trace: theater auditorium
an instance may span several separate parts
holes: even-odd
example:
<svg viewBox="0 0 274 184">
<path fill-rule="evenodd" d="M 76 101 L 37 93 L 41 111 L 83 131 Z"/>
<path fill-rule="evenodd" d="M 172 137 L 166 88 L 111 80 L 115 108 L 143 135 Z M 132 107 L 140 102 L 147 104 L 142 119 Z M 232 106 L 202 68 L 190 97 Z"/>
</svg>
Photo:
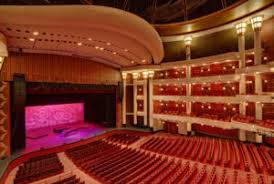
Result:
<svg viewBox="0 0 274 184">
<path fill-rule="evenodd" d="M 274 35 L 273 0 L 0 0 L 0 184 L 274 184 Z"/>
</svg>

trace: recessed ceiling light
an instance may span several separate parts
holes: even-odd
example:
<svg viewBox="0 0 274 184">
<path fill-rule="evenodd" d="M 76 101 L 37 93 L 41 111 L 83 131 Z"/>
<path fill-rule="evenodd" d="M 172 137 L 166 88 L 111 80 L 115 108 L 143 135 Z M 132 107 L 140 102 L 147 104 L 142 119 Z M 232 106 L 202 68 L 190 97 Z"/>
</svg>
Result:
<svg viewBox="0 0 274 184">
<path fill-rule="evenodd" d="M 97 46 L 95 46 L 95 49 L 99 49 L 99 47 Z"/>
<path fill-rule="evenodd" d="M 34 31 L 33 34 L 34 36 L 38 36 L 39 34 L 39 32 L 38 31 Z"/>
<path fill-rule="evenodd" d="M 132 59 L 131 63 L 133 64 L 134 62 Z"/>
<path fill-rule="evenodd" d="M 29 42 L 30 41 L 34 42 L 36 40 L 33 38 L 29 38 Z"/>
<path fill-rule="evenodd" d="M 109 42 L 105 43 L 108 45 L 111 45 L 111 43 Z"/>
<path fill-rule="evenodd" d="M 92 38 L 88 38 L 89 41 L 92 41 Z"/>
<path fill-rule="evenodd" d="M 118 53 L 115 52 L 111 52 L 115 55 Z"/>
<path fill-rule="evenodd" d="M 82 43 L 80 42 L 77 43 L 78 46 L 82 46 Z"/>
<path fill-rule="evenodd" d="M 147 61 L 145 60 L 144 58 L 142 61 L 143 63 Z"/>
<path fill-rule="evenodd" d="M 129 49 L 124 49 L 125 52 L 129 51 L 127 50 Z"/>
<path fill-rule="evenodd" d="M 102 47 L 99 49 L 102 51 L 105 49 Z"/>
</svg>

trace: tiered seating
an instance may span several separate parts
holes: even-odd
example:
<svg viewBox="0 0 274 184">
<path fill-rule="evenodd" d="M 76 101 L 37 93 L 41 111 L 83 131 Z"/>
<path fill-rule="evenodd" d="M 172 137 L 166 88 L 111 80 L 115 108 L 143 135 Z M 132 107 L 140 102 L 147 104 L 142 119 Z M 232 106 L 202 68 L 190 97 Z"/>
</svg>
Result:
<svg viewBox="0 0 274 184">
<path fill-rule="evenodd" d="M 233 120 L 236 121 L 244 123 L 248 123 L 261 126 L 268 128 L 272 128 L 273 130 L 274 126 L 274 120 L 256 120 L 254 117 L 250 116 L 241 115 L 237 114 L 238 115 L 233 116 Z"/>
<path fill-rule="evenodd" d="M 239 84 L 238 82 L 232 83 L 228 82 L 230 83 L 218 83 L 200 84 L 193 84 L 191 88 L 191 95 L 194 96 L 235 96 L 239 94 Z"/>
<path fill-rule="evenodd" d="M 129 145 L 133 143 L 139 139 L 140 139 L 140 136 L 129 134 L 114 134 L 106 138 L 106 140 L 112 142 L 122 144 Z"/>
<path fill-rule="evenodd" d="M 226 140 L 201 137 L 196 137 L 192 138 L 186 137 L 175 138 L 157 137 L 153 137 L 143 144 L 140 148 L 147 150 L 158 153 L 191 160 L 199 162 L 204 163 L 230 168 L 235 168 L 248 171 L 253 170 L 259 173 L 264 173 L 273 174 L 273 158 L 271 158 L 271 154 L 268 148 L 264 146 L 258 148 L 252 144 L 247 144 L 239 142 L 232 140 Z"/>
<path fill-rule="evenodd" d="M 116 184 L 126 183 L 130 184 L 141 183 L 139 184 L 152 183 L 194 183 L 199 184 L 228 183 L 232 175 L 224 169 L 211 166 L 204 164 L 200 165 L 197 163 L 190 163 L 190 161 L 186 161 L 171 159 L 163 155 L 159 156 L 150 152 L 144 152 L 140 150 L 135 150 L 127 148 L 122 148 L 118 145 L 109 144 L 103 141 L 96 141 L 98 142 L 91 143 L 84 147 L 80 146 L 66 151 L 66 153 L 74 162 L 79 168 L 92 177 L 103 183 Z M 175 145 L 173 142 L 174 147 L 169 146 L 165 149 L 165 153 L 175 153 L 178 149 L 182 151 L 187 148 L 189 153 L 192 154 L 191 150 L 195 144 L 192 144 L 191 138 L 183 140 L 175 140 Z M 157 142 L 164 138 L 152 138 L 146 143 L 147 147 L 149 145 L 155 149 L 159 149 L 165 145 L 168 144 L 171 139 L 166 139 L 166 143 Z M 235 182 L 230 182 L 231 183 L 236 184 L 239 180 L 238 174 L 237 172 L 233 174 Z M 80 153 L 88 153 L 88 159 L 78 156 Z M 254 176 L 250 174 L 240 179 L 244 182 L 249 180 L 247 176 Z M 198 147 L 196 150 L 198 156 L 201 151 Z M 195 140 L 203 144 L 202 138 Z M 181 145 L 184 149 L 179 149 Z M 156 143 L 152 140 L 158 140 Z M 207 145 L 202 148 L 206 149 Z M 187 157 L 188 153 L 183 156 Z M 209 144 L 210 140 L 206 140 Z M 159 146 L 160 143 L 163 146 Z"/>
<path fill-rule="evenodd" d="M 74 175 L 72 176 L 59 181 L 52 183 L 53 184 L 85 184 L 85 182 L 81 182 L 80 179 L 81 178 L 78 178 Z"/>
<path fill-rule="evenodd" d="M 202 103 L 198 102 L 192 103 L 192 113 L 187 115 L 186 110 L 186 102 L 182 101 L 164 101 L 154 100 L 153 103 L 153 109 L 155 114 L 177 115 L 178 116 L 190 116 L 203 118 L 223 121 L 230 122 L 232 116 L 239 114 L 239 105 L 237 104 L 211 103 Z"/>
<path fill-rule="evenodd" d="M 235 73 L 236 68 L 238 68 L 238 62 L 236 61 L 231 61 L 227 62 L 215 64 L 212 64 L 204 66 L 199 66 L 191 67 L 191 77 L 211 76 L 218 75 L 231 74 Z"/>
<path fill-rule="evenodd" d="M 63 172 L 64 168 L 57 156 L 57 154 L 50 154 L 48 155 L 31 158 L 18 167 L 20 168 L 19 169 L 16 175 L 16 177 L 14 181 L 14 184 L 24 184 L 32 182 L 49 177 Z"/>
<path fill-rule="evenodd" d="M 226 129 L 215 127 L 204 125 L 202 125 L 194 123 L 193 125 L 192 123 L 192 129 L 193 131 L 205 134 L 211 135 L 215 136 L 213 135 L 221 136 L 227 138 L 238 138 L 238 130 L 236 129 Z"/>
</svg>

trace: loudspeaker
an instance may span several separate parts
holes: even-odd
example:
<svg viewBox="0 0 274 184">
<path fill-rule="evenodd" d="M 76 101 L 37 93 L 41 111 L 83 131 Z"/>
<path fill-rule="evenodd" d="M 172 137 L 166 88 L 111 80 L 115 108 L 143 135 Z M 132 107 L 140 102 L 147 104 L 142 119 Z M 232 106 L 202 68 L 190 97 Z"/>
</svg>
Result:
<svg viewBox="0 0 274 184">
<path fill-rule="evenodd" d="M 11 103 L 11 110 L 12 114 L 11 115 L 11 136 L 12 152 L 19 150 L 25 147 L 25 140 L 26 136 L 25 129 L 25 110 L 24 112 L 26 101 L 26 85 L 25 76 L 22 74 L 14 74 L 13 79 L 12 86 L 12 90 L 11 98 L 12 96 Z"/>
</svg>

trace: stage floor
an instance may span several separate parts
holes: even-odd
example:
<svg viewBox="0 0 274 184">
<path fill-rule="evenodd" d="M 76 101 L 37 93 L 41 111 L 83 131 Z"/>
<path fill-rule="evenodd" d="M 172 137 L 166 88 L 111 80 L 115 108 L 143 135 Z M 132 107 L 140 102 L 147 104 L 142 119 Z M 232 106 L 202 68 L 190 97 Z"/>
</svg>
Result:
<svg viewBox="0 0 274 184">
<path fill-rule="evenodd" d="M 50 148 L 58 146 L 65 144 L 76 142 L 93 136 L 106 130 L 108 129 L 98 124 L 86 123 L 75 123 L 73 124 L 69 124 L 56 127 L 45 128 L 43 128 L 36 130 L 30 130 L 26 132 L 26 147 L 24 151 L 24 153 L 26 153 L 45 148 Z M 53 132 L 54 128 L 58 131 Z"/>
</svg>

